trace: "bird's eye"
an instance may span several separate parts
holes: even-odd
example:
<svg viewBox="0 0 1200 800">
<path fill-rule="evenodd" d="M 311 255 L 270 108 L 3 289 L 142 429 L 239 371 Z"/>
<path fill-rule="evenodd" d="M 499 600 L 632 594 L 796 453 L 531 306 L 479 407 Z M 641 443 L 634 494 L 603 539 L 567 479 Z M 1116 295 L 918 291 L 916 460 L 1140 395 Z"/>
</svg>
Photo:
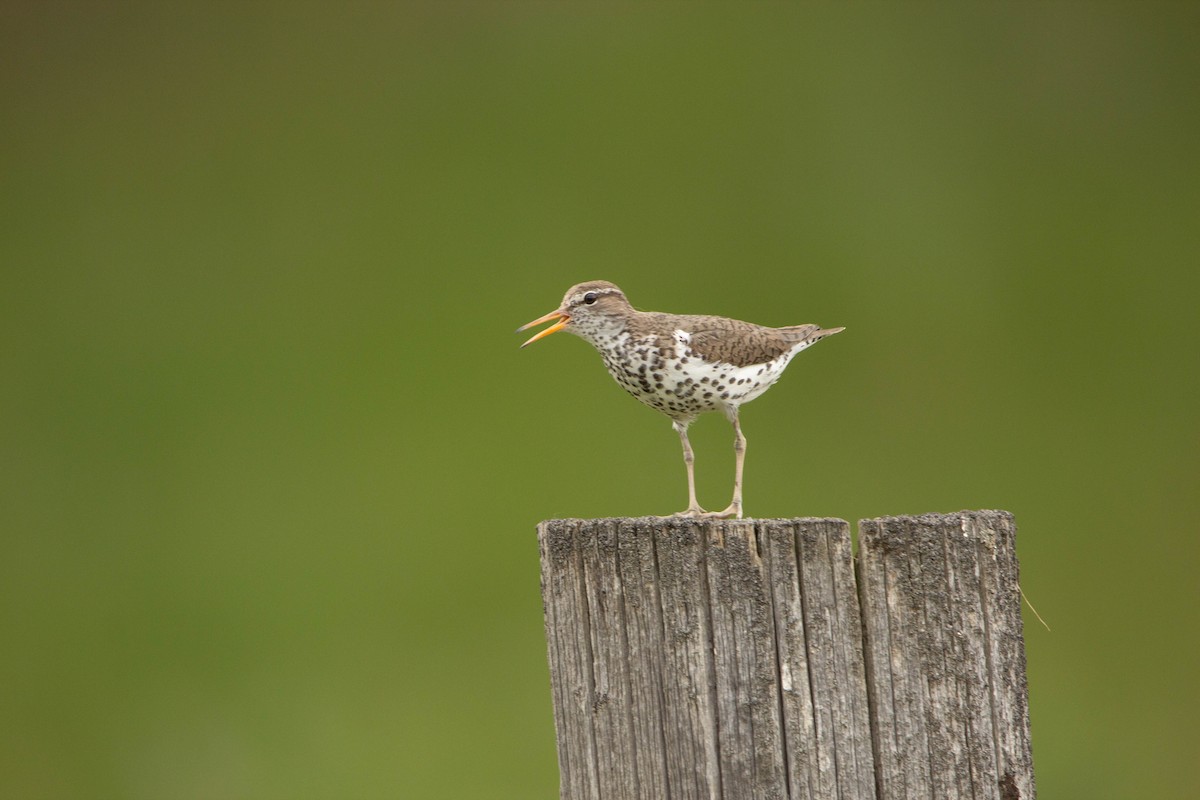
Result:
<svg viewBox="0 0 1200 800">
<path fill-rule="evenodd" d="M 589 292 L 584 295 L 583 300 L 584 303 L 589 305 L 595 303 L 598 296 L 596 292 Z"/>
</svg>

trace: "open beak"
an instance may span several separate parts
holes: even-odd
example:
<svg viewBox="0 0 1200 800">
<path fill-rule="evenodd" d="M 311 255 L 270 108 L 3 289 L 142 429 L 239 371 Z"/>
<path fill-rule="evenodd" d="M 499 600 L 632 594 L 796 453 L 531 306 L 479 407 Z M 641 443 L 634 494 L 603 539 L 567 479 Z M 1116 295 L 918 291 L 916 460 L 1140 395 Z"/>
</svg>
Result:
<svg viewBox="0 0 1200 800">
<path fill-rule="evenodd" d="M 560 311 L 556 310 L 524 325 L 517 329 L 517 332 L 523 331 L 540 324 L 557 319 L 556 323 L 542 330 L 533 336 L 521 345 L 522 348 L 538 340 L 563 329 L 570 322 L 570 317 Z"/>
</svg>

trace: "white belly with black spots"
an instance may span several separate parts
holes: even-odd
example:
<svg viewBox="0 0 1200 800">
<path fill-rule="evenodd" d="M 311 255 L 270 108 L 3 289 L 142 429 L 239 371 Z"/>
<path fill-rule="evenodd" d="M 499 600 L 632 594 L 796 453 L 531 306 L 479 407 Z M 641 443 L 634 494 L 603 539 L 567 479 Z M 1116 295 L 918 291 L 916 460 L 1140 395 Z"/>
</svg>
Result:
<svg viewBox="0 0 1200 800">
<path fill-rule="evenodd" d="M 800 347 L 766 363 L 740 367 L 726 363 L 705 361 L 689 348 L 686 334 L 677 331 L 674 340 L 661 344 L 656 336 L 635 341 L 626 332 L 594 341 L 612 377 L 628 392 L 643 403 L 676 419 L 690 419 L 704 412 L 721 410 L 753 400 L 775 383 Z"/>
</svg>

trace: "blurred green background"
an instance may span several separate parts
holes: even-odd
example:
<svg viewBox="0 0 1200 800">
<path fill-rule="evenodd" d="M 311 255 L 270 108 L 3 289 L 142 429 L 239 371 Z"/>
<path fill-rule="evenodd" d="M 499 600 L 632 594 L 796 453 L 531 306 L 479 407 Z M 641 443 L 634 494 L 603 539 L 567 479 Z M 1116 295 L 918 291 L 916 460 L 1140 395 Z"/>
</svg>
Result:
<svg viewBox="0 0 1200 800">
<path fill-rule="evenodd" d="M 642 308 L 849 328 L 800 357 L 773 391 L 744 410 L 750 515 L 844 517 L 1002 507 L 1018 517 L 1023 588 L 1054 630 L 1025 618 L 1037 780 L 1045 798 L 1196 798 L 1200 599 L 1195 576 L 1200 498 L 1200 335 L 1200 5 L 1186 4 L 659 5 L 6 2 L 0 11 L 0 470 L 0 796 L 15 798 L 551 798 L 558 790 L 533 528 L 541 518 L 669 513 L 687 501 L 678 441 L 666 419 L 624 396 L 583 341 L 559 335 L 521 352 L 513 328 L 554 308 L 573 282 L 612 279 Z M 708 416 L 694 426 L 701 503 L 722 508 L 732 485 L 732 435 L 725 420 Z"/>
</svg>

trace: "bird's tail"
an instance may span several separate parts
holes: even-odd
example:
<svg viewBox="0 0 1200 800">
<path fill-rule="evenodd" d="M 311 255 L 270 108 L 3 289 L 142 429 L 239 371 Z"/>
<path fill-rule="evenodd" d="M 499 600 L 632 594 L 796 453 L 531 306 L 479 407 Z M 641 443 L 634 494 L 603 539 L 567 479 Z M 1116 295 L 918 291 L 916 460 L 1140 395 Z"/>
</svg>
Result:
<svg viewBox="0 0 1200 800">
<path fill-rule="evenodd" d="M 810 345 L 826 337 L 842 332 L 846 328 L 842 327 L 827 329 L 822 329 L 819 325 L 811 324 L 781 328 L 781 330 L 788 331 L 796 344 Z"/>
<path fill-rule="evenodd" d="M 844 326 L 835 328 L 818 330 L 815 334 L 815 339 L 824 338 L 841 332 L 845 330 Z"/>
</svg>

